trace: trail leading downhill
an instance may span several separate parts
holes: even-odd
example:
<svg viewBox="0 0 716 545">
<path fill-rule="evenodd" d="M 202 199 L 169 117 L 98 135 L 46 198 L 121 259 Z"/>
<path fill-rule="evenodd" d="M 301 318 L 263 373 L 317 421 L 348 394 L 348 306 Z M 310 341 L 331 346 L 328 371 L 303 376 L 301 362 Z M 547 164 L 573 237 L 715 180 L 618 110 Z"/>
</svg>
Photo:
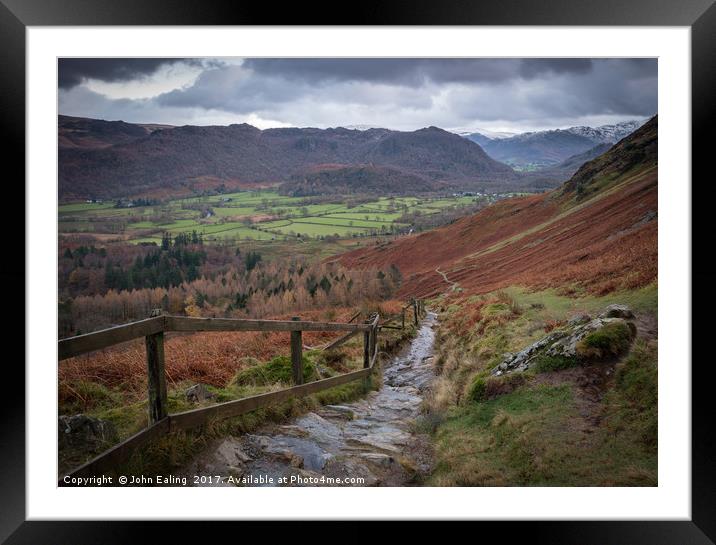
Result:
<svg viewBox="0 0 716 545">
<path fill-rule="evenodd" d="M 453 281 L 449 280 L 446 274 L 437 267 L 434 271 L 441 275 L 445 282 L 449 284 L 450 286 L 450 290 L 452 291 L 456 291 L 460 288 L 458 282 Z"/>
<path fill-rule="evenodd" d="M 435 334 L 436 314 L 429 312 L 411 343 L 397 356 L 383 364 L 383 387 L 377 391 L 372 391 L 363 398 L 344 405 L 327 405 L 284 424 L 269 424 L 253 433 L 221 440 L 194 460 L 183 473 L 187 475 L 209 475 L 234 476 L 234 482 L 206 483 L 204 485 L 291 486 L 406 486 L 416 482 L 431 469 L 431 455 L 428 437 L 414 431 L 414 427 L 424 392 L 434 377 L 432 356 Z"/>
</svg>

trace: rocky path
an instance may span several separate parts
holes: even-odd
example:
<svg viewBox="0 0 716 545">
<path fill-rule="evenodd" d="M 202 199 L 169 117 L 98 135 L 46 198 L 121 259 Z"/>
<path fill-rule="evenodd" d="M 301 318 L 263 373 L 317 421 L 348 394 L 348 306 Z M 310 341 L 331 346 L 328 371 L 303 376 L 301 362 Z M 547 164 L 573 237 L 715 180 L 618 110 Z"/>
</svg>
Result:
<svg viewBox="0 0 716 545">
<path fill-rule="evenodd" d="M 456 291 L 459 289 L 459 285 L 457 282 L 449 280 L 449 279 L 446 274 L 442 271 L 438 268 L 435 269 L 435 272 L 439 274 L 443 278 L 445 282 L 449 284 L 451 292 L 452 291 Z"/>
<path fill-rule="evenodd" d="M 222 476 L 194 484 L 213 486 L 404 486 L 414 483 L 430 470 L 431 457 L 427 437 L 415 432 L 414 425 L 422 399 L 422 392 L 428 387 L 434 376 L 432 357 L 436 316 L 429 312 L 416 336 L 402 352 L 383 365 L 383 387 L 356 401 L 342 405 L 328 405 L 282 425 L 274 424 L 266 425 L 254 433 L 223 439 L 196 458 L 184 472 L 193 483 L 192 475 Z"/>
</svg>

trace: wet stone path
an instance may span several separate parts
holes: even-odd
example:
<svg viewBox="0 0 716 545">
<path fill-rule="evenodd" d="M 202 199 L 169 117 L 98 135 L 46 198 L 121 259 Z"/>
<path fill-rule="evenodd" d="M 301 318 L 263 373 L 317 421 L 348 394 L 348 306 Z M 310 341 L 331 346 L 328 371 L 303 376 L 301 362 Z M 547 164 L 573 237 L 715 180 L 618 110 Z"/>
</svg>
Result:
<svg viewBox="0 0 716 545">
<path fill-rule="evenodd" d="M 432 357 L 436 314 L 428 313 L 415 337 L 403 351 L 383 364 L 383 387 L 379 390 L 370 392 L 362 398 L 344 405 L 328 405 L 283 424 L 268 424 L 249 434 L 222 439 L 195 459 L 182 473 L 193 483 L 192 475 L 223 476 L 217 484 L 215 477 L 197 485 L 215 486 L 404 486 L 413 484 L 430 471 L 430 450 L 427 437 L 414 432 L 414 424 L 419 412 L 423 393 L 434 377 Z"/>
</svg>

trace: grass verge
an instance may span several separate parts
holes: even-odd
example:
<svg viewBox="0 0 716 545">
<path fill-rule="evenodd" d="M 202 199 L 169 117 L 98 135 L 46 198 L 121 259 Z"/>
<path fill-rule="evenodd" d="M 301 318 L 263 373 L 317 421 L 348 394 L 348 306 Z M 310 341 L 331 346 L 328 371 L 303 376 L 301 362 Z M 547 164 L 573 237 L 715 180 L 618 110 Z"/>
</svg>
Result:
<svg viewBox="0 0 716 545">
<path fill-rule="evenodd" d="M 419 422 L 422 430 L 432 433 L 436 456 L 436 467 L 426 484 L 434 486 L 656 486 L 657 480 L 657 340 L 639 337 L 624 356 L 615 359 L 631 341 L 631 330 L 615 327 L 585 338 L 580 351 L 609 359 L 591 370 L 606 378 L 594 387 L 587 369 L 571 360 L 546 357 L 527 372 L 495 377 L 490 374 L 506 352 L 516 352 L 539 339 L 577 313 L 586 312 L 594 315 L 610 303 L 628 303 L 639 316 L 656 316 L 656 285 L 605 297 L 566 296 L 553 291 L 531 292 L 519 287 L 481 296 L 443 298 L 434 303 L 441 306 L 440 325 L 436 339 L 436 363 L 439 374 L 424 404 L 424 412 Z"/>
</svg>

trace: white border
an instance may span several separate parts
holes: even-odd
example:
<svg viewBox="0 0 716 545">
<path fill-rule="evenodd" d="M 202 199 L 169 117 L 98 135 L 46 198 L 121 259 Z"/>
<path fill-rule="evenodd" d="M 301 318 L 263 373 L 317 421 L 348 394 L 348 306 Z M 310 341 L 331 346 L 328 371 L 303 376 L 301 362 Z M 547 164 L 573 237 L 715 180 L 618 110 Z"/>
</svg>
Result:
<svg viewBox="0 0 716 545">
<path fill-rule="evenodd" d="M 27 519 L 107 519 L 362 518 L 579 519 L 690 519 L 690 429 L 690 246 L 690 28 L 440 27 L 285 28 L 267 27 L 95 27 L 73 28 L 30 27 L 27 32 L 27 257 Z M 654 488 L 330 488 L 257 489 L 253 488 L 194 489 L 190 488 L 57 488 L 56 483 L 56 302 L 56 60 L 60 56 L 494 56 L 659 57 L 659 216 L 660 337 L 659 356 L 659 486 Z"/>
</svg>

